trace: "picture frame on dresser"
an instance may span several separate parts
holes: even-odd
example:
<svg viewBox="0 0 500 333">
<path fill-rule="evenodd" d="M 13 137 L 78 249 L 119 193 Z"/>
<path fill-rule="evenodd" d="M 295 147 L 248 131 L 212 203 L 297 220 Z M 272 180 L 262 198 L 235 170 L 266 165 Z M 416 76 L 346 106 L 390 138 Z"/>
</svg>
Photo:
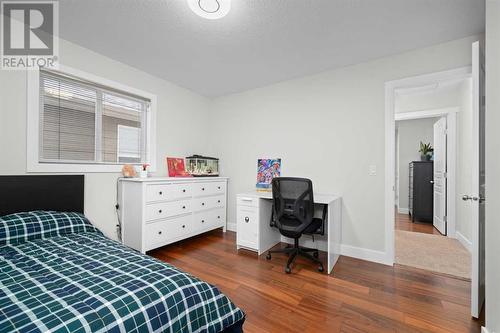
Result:
<svg viewBox="0 0 500 333">
<path fill-rule="evenodd" d="M 219 228 L 226 232 L 227 177 L 201 178 L 169 178 L 120 178 L 118 186 L 118 212 L 121 223 L 121 237 L 122 243 L 143 253 L 188 238 Z"/>
</svg>

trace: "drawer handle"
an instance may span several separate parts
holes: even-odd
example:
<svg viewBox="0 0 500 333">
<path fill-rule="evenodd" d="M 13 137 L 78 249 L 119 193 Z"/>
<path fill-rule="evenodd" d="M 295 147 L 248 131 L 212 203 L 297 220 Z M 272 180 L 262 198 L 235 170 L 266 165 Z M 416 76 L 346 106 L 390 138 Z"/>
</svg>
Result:
<svg viewBox="0 0 500 333">
<path fill-rule="evenodd" d="M 182 224 L 182 228 L 185 228 L 187 226 L 183 225 Z"/>
<path fill-rule="evenodd" d="M 204 189 L 206 188 L 202 188 L 202 191 L 206 190 Z"/>
<path fill-rule="evenodd" d="M 162 212 L 161 208 L 158 212 L 159 213 L 161 214 Z"/>
<path fill-rule="evenodd" d="M 219 185 L 218 187 L 219 191 L 221 188 Z"/>
<path fill-rule="evenodd" d="M 181 191 L 184 193 L 187 191 L 184 189 Z"/>
<path fill-rule="evenodd" d="M 200 221 L 203 223 L 206 221 L 204 220 Z"/>
<path fill-rule="evenodd" d="M 162 195 L 164 193 L 161 191 L 159 191 L 159 195 Z"/>
<path fill-rule="evenodd" d="M 162 233 L 162 231 L 159 231 L 158 234 L 161 235 Z"/>
<path fill-rule="evenodd" d="M 203 206 L 206 204 L 203 202 L 202 205 Z"/>
<path fill-rule="evenodd" d="M 220 219 L 220 216 L 216 217 L 219 219 Z"/>
<path fill-rule="evenodd" d="M 249 217 L 245 217 L 245 222 L 248 223 L 249 221 Z"/>
<path fill-rule="evenodd" d="M 187 208 L 185 207 L 187 206 L 182 206 L 183 209 Z"/>
<path fill-rule="evenodd" d="M 218 204 L 219 203 L 222 201 L 218 200 Z"/>
<path fill-rule="evenodd" d="M 241 198 L 242 201 L 246 201 L 251 202 L 254 200 L 250 198 Z"/>
</svg>

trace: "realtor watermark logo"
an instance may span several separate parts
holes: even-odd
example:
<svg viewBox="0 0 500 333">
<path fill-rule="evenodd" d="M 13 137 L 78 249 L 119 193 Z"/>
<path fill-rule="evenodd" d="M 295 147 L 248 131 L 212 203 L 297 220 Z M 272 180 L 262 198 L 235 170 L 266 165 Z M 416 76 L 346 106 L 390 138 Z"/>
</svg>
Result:
<svg viewBox="0 0 500 333">
<path fill-rule="evenodd" d="M 0 1 L 1 5 L 1 63 L 0 68 L 6 70 L 14 70 L 37 69 L 40 67 L 53 68 L 57 68 L 58 64 L 58 8 L 58 1 Z"/>
</svg>

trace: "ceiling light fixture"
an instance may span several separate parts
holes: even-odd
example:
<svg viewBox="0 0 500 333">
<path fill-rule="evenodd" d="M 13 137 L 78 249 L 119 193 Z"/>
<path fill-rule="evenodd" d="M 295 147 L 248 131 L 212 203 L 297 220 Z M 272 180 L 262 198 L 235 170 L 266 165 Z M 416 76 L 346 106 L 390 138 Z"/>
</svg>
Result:
<svg viewBox="0 0 500 333">
<path fill-rule="evenodd" d="M 208 19 L 218 19 L 226 16 L 230 9 L 231 5 L 231 0 L 187 0 L 188 4 L 192 11 L 201 17 Z"/>
</svg>

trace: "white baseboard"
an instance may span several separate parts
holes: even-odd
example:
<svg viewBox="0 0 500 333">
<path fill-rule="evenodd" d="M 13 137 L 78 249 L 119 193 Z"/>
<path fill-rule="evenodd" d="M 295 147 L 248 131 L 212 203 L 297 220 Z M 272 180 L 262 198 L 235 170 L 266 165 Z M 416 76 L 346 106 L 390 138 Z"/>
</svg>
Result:
<svg viewBox="0 0 500 333">
<path fill-rule="evenodd" d="M 487 328 L 483 326 L 482 328 L 481 326 L 481 333 L 489 333 L 488 329 Z"/>
<path fill-rule="evenodd" d="M 458 231 L 456 231 L 455 236 L 456 239 L 470 252 L 472 252 L 472 243 L 463 235 Z"/>
<path fill-rule="evenodd" d="M 386 252 L 379 251 L 342 244 L 341 247 L 341 255 L 352 257 L 363 260 L 379 263 L 386 265 L 393 266 L 393 258 L 387 258 Z M 301 241 L 301 246 L 316 248 L 322 251 L 327 251 L 327 245 L 325 237 L 317 236 L 315 242 L 313 242 L 307 237 Z M 227 230 L 236 232 L 237 228 L 235 223 L 227 222 Z M 282 237 L 282 242 L 293 244 L 293 240 Z"/>
<path fill-rule="evenodd" d="M 392 266 L 394 261 L 390 258 L 387 258 L 386 252 L 379 251 L 363 248 L 342 244 L 341 247 L 341 255 L 352 257 L 359 259 L 370 261 L 382 264 Z"/>
<path fill-rule="evenodd" d="M 409 209 L 407 208 L 398 208 L 398 212 L 401 214 L 409 214 Z"/>
<path fill-rule="evenodd" d="M 229 231 L 237 232 L 235 231 L 237 231 L 237 227 L 236 223 L 233 223 L 227 222 L 226 229 Z"/>
</svg>

